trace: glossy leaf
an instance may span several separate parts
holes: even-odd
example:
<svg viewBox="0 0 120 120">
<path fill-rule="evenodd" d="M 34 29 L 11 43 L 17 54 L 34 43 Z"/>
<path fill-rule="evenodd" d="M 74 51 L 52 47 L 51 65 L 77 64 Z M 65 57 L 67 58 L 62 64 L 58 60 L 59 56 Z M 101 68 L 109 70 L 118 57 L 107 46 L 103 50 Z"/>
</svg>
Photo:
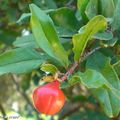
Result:
<svg viewBox="0 0 120 120">
<path fill-rule="evenodd" d="M 113 37 L 113 33 L 111 31 L 107 31 L 106 30 L 98 32 L 91 37 L 92 38 L 96 39 L 103 40 L 107 41 L 112 39 Z M 80 28 L 78 32 L 82 34 L 82 32 L 83 34 L 85 30 L 85 26 L 84 26 Z"/>
<path fill-rule="evenodd" d="M 48 56 L 42 53 L 38 53 L 35 51 L 31 49 L 33 48 L 26 48 L 22 47 L 24 48 L 19 48 L 11 50 L 8 51 L 0 55 L 0 75 L 7 73 L 24 73 L 29 72 L 39 67 L 40 67 L 40 65 L 48 59 Z"/>
<path fill-rule="evenodd" d="M 87 69 L 84 73 L 79 72 L 73 75 L 73 78 L 75 78 L 84 85 L 91 90 L 91 91 L 98 100 L 100 104 L 107 116 L 112 117 L 117 116 L 119 114 L 120 110 L 120 91 L 117 95 L 117 93 L 119 90 L 119 88 L 115 88 L 110 84 L 108 79 L 107 79 L 99 72 L 95 70 L 91 69 Z"/>
<path fill-rule="evenodd" d="M 36 5 L 32 4 L 31 3 L 30 8 L 32 14 L 31 19 L 31 25 L 33 33 L 33 34 L 35 37 L 35 39 L 39 46 L 41 48 L 49 55 L 60 62 L 63 66 L 68 66 L 68 56 L 66 52 L 60 42 L 57 34 L 52 21 L 50 17 L 47 15 L 39 8 Z"/>
<path fill-rule="evenodd" d="M 95 38 L 96 39 L 108 41 L 112 39 L 113 37 L 113 33 L 110 31 L 104 31 L 102 32 L 98 32 L 97 34 L 93 35 L 92 39 L 93 38 Z"/>
<path fill-rule="evenodd" d="M 63 28 L 63 27 L 56 26 L 56 29 L 59 37 L 62 38 L 67 38 L 67 39 L 72 37 L 76 32 L 77 34 L 77 32 Z"/>
<path fill-rule="evenodd" d="M 17 23 L 20 23 L 25 19 L 31 16 L 31 13 L 23 13 L 18 20 Z"/>
<path fill-rule="evenodd" d="M 119 114 L 120 110 L 120 100 L 116 97 L 115 93 L 114 95 L 112 91 L 111 93 L 111 90 L 108 89 L 107 91 L 105 88 L 99 88 L 95 90 L 94 89 L 92 90 L 94 95 L 95 95 L 98 100 L 99 101 L 102 108 L 105 113 L 108 117 L 115 117 Z"/>
<path fill-rule="evenodd" d="M 55 2 L 53 1 L 55 0 L 44 0 L 45 4 L 46 4 L 47 8 L 52 9 L 56 9 L 57 7 Z"/>
<path fill-rule="evenodd" d="M 16 40 L 13 42 L 13 44 L 15 47 L 32 47 L 32 48 L 38 48 L 39 46 L 37 44 L 34 37 L 33 34 L 30 34 L 25 36 L 17 37 Z M 73 34 L 73 33 L 70 34 L 69 32 L 68 34 L 63 34 L 63 32 L 66 33 L 65 31 L 61 31 L 59 36 L 62 37 L 64 36 L 66 39 L 60 38 L 60 41 L 62 44 L 71 41 L 71 40 L 67 39 L 69 36 L 71 36 L 71 34 Z M 61 36 L 62 34 L 63 36 Z M 64 35 L 65 35 L 65 36 Z"/>
<path fill-rule="evenodd" d="M 100 102 L 101 106 L 106 114 L 107 115 L 110 117 L 114 117 L 118 115 L 120 111 L 120 82 L 118 77 L 112 65 L 110 65 L 110 63 L 109 59 L 105 57 L 105 56 L 98 52 L 90 56 L 87 63 L 87 67 L 91 69 L 88 69 L 83 73 L 79 72 L 73 75 L 71 80 L 70 81 L 74 79 L 78 82 L 79 81 L 91 90 L 98 100 Z M 90 70 L 92 69 L 96 69 L 94 70 Z"/>
<path fill-rule="evenodd" d="M 42 71 L 47 72 L 54 74 L 58 71 L 57 67 L 51 64 L 50 64 L 44 63 L 46 64 L 42 64 L 41 69 Z"/>
<path fill-rule="evenodd" d="M 118 0 L 116 6 L 116 8 L 114 14 L 112 26 L 113 30 L 118 30 L 119 29 L 120 31 L 120 11 L 119 13 L 120 7 L 120 0 Z"/>
<path fill-rule="evenodd" d="M 98 13 L 98 4 L 99 4 L 98 0 L 89 0 L 89 4 L 88 2 L 85 12 L 88 18 L 91 19 L 97 15 Z"/>
<path fill-rule="evenodd" d="M 66 7 L 62 7 L 64 8 L 60 8 L 49 12 L 50 17 L 51 17 L 55 25 L 63 27 L 67 29 L 76 31 L 76 28 L 77 30 L 79 26 L 78 19 L 77 21 L 75 14 L 74 16 L 74 12 L 70 9 Z"/>
<path fill-rule="evenodd" d="M 102 73 L 105 78 L 108 79 L 110 84 L 112 84 L 113 87 L 118 88 L 120 89 L 120 82 L 116 73 L 113 67 L 110 63 L 110 59 L 109 59 L 102 54 L 103 53 L 97 52 L 95 53 L 89 57 L 87 63 L 87 67 L 90 68 L 94 69 Z"/>
<path fill-rule="evenodd" d="M 100 15 L 98 16 L 97 16 L 90 20 L 87 24 L 88 25 L 85 25 L 83 33 L 77 34 L 73 36 L 73 43 L 74 47 L 73 48 L 74 56 L 74 60 L 77 61 L 78 61 L 80 57 L 83 53 L 88 41 L 93 35 L 102 30 L 106 29 L 107 25 L 107 23 L 104 17 Z"/>
<path fill-rule="evenodd" d="M 115 38 L 108 40 L 110 41 L 105 41 L 103 44 L 106 46 L 113 46 L 117 43 L 118 39 L 117 37 L 113 37 Z"/>
<path fill-rule="evenodd" d="M 101 14 L 105 16 L 106 17 L 113 17 L 114 12 L 115 8 L 114 1 L 112 0 L 100 0 L 101 8 Z"/>
<path fill-rule="evenodd" d="M 87 62 L 87 67 L 93 69 L 94 69 L 101 73 L 103 77 L 104 77 L 111 87 L 109 88 L 112 88 L 112 92 L 111 89 L 106 90 L 105 88 L 100 88 L 95 91 L 94 92 L 94 93 L 98 99 L 101 104 L 102 107 L 105 113 L 110 117 L 117 116 L 119 114 L 120 110 L 120 92 L 119 94 L 120 88 L 120 81 L 115 71 L 113 66 L 110 64 L 110 60 L 107 58 L 102 54 L 98 52 L 96 52 L 96 53 L 90 56 Z"/>
<path fill-rule="evenodd" d="M 13 44 L 14 46 L 19 47 L 28 47 L 28 46 L 33 48 L 37 48 L 38 46 L 35 41 L 35 39 L 33 35 L 31 34 L 29 35 L 20 37 L 19 36 Z"/>
<path fill-rule="evenodd" d="M 89 1 L 90 0 L 77 0 L 77 6 L 80 13 L 82 17 L 84 23 L 87 23 L 88 21 L 88 17 L 87 17 L 85 12 L 87 5 Z"/>
</svg>

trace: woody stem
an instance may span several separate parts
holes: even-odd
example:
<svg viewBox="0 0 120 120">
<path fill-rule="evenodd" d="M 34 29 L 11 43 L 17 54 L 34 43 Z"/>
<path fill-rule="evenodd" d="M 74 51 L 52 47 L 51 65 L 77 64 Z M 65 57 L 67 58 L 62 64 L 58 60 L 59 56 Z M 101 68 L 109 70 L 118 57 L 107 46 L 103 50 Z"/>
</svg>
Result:
<svg viewBox="0 0 120 120">
<path fill-rule="evenodd" d="M 69 75 L 73 74 L 75 70 L 78 66 L 79 64 L 85 60 L 87 59 L 85 58 L 87 58 L 96 51 L 102 48 L 101 46 L 100 46 L 96 48 L 91 51 L 85 55 L 83 56 L 85 57 L 81 57 L 81 59 L 77 62 L 73 63 L 71 67 L 69 69 L 61 79 L 63 81 L 65 81 L 69 76 Z"/>
</svg>

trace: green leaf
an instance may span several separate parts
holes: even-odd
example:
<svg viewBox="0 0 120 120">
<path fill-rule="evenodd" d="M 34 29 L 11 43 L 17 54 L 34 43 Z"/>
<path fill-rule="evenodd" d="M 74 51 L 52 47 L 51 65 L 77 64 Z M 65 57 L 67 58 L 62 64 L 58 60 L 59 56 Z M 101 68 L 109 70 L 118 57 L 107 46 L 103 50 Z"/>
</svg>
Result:
<svg viewBox="0 0 120 120">
<path fill-rule="evenodd" d="M 55 2 L 53 1 L 55 0 L 44 0 L 45 4 L 46 4 L 47 8 L 52 9 L 56 9 L 57 7 Z"/>
<path fill-rule="evenodd" d="M 100 104 L 103 109 L 103 110 L 107 116 L 112 118 L 113 117 L 117 117 L 120 111 L 120 101 L 116 96 L 116 95 L 112 93 L 114 92 L 110 92 L 112 91 L 108 89 L 107 91 L 105 88 L 99 88 L 91 91 L 93 92 L 93 93 L 96 97 L 100 103 Z"/>
<path fill-rule="evenodd" d="M 78 19 L 77 21 L 75 14 L 74 16 L 74 12 L 70 9 L 66 7 L 62 7 L 64 8 L 60 8 L 49 12 L 50 17 L 51 17 L 55 25 L 63 27 L 67 29 L 76 31 L 76 28 L 77 30 L 79 26 Z"/>
<path fill-rule="evenodd" d="M 33 35 L 34 34 L 29 34 L 29 35 L 18 37 L 16 39 L 13 43 L 14 46 L 17 47 L 27 47 L 38 48 L 39 47 L 35 41 L 35 39 Z M 60 41 L 62 44 L 68 42 L 72 40 L 65 38 L 67 39 L 60 38 Z M 66 37 L 70 36 L 70 33 L 69 33 L 65 36 L 64 35 L 64 34 L 61 33 L 60 33 L 61 38 L 62 37 L 64 36 L 64 37 Z M 63 32 L 65 32 L 64 30 Z M 62 32 L 62 31 L 61 30 L 61 32 Z M 63 36 L 62 36 L 61 35 L 63 35 Z"/>
<path fill-rule="evenodd" d="M 112 32 L 107 30 L 108 31 L 105 30 L 103 31 L 98 32 L 91 37 L 95 39 L 103 40 L 107 41 L 112 39 L 113 37 L 113 33 Z M 82 34 L 83 32 L 84 34 L 85 28 L 87 26 L 84 26 L 80 28 L 78 32 Z"/>
<path fill-rule="evenodd" d="M 91 55 L 88 59 L 86 66 L 89 68 L 95 69 L 96 70 L 102 73 L 103 76 L 108 80 L 109 80 L 109 83 L 114 87 L 118 89 L 120 89 L 120 82 L 118 77 L 113 67 L 110 63 L 110 59 L 106 57 L 101 53 L 99 52 L 95 52 L 95 53 Z"/>
<path fill-rule="evenodd" d="M 119 13 L 120 7 L 120 0 L 118 0 L 115 11 L 114 13 L 112 26 L 113 30 L 117 30 L 120 29 L 120 11 Z"/>
<path fill-rule="evenodd" d="M 57 67 L 51 64 L 50 64 L 44 63 L 46 64 L 42 64 L 41 69 L 41 70 L 45 72 L 49 72 L 53 74 L 54 74 L 58 71 Z"/>
<path fill-rule="evenodd" d="M 91 91 L 98 100 L 100 104 L 107 116 L 112 117 L 114 117 L 118 115 L 120 111 L 120 97 L 119 86 L 118 88 L 114 88 L 110 82 L 109 84 L 109 80 L 105 78 L 102 74 L 102 73 L 99 72 L 95 70 L 91 69 L 87 69 L 84 73 L 78 72 L 72 77 L 76 77 L 80 82 L 81 80 L 81 83 L 91 90 Z M 118 91 L 119 93 L 117 93 Z"/>
<path fill-rule="evenodd" d="M 113 38 L 113 33 L 110 31 L 101 31 L 103 32 L 99 32 L 94 35 L 93 34 L 93 38 L 101 40 L 109 41 L 110 40 Z"/>
<path fill-rule="evenodd" d="M 62 38 L 72 38 L 72 36 L 76 33 L 78 33 L 64 28 L 62 27 L 56 26 L 56 29 L 59 37 Z"/>
<path fill-rule="evenodd" d="M 114 55 L 114 51 L 110 48 L 101 48 L 99 51 L 105 56 L 110 58 L 111 59 L 110 63 L 113 64 L 116 62 L 116 57 Z"/>
<path fill-rule="evenodd" d="M 100 0 L 101 8 L 101 14 L 105 16 L 106 17 L 113 17 L 114 12 L 115 8 L 114 1 L 112 0 Z"/>
<path fill-rule="evenodd" d="M 106 82 L 104 77 L 98 72 L 94 70 L 90 69 L 88 69 L 83 73 L 79 73 L 80 79 L 83 84 L 89 88 L 95 88 L 104 87 L 102 86 L 107 85 L 107 82 Z"/>
<path fill-rule="evenodd" d="M 29 72 L 35 69 L 40 67 L 40 65 L 48 59 L 48 56 L 42 53 L 39 53 L 35 51 L 30 48 L 26 48 L 22 47 L 24 48 L 19 48 L 11 50 L 8 51 L 0 55 L 0 75 L 7 73 L 17 73 L 17 74 Z"/>
<path fill-rule="evenodd" d="M 113 0 L 116 7 L 118 1 L 119 0 Z"/>
<path fill-rule="evenodd" d="M 88 3 L 90 1 L 88 0 L 77 0 L 77 6 L 80 13 L 82 17 L 84 23 L 87 23 L 89 21 L 87 16 L 86 15 L 85 11 Z"/>
<path fill-rule="evenodd" d="M 52 21 L 50 17 L 47 15 L 39 8 L 36 5 L 32 4 L 31 3 L 30 8 L 32 14 L 31 19 L 31 25 L 33 33 L 33 34 L 35 37 L 35 39 L 39 46 L 41 48 L 49 55 L 58 61 L 64 66 L 68 66 L 69 62 L 68 61 L 68 56 L 66 52 L 60 42 L 57 34 Z"/>
<path fill-rule="evenodd" d="M 77 75 L 75 74 L 76 75 L 71 75 L 68 79 L 68 83 L 71 87 L 72 86 L 76 84 L 80 81 Z"/>
<path fill-rule="evenodd" d="M 88 4 L 87 5 L 85 12 L 88 18 L 91 19 L 97 15 L 98 13 L 98 0 L 90 0 Z"/>
<path fill-rule="evenodd" d="M 17 21 L 17 23 L 20 23 L 25 19 L 31 16 L 31 13 L 23 13 Z"/>
<path fill-rule="evenodd" d="M 120 77 L 120 57 L 119 55 L 119 60 L 114 64 L 113 65 L 114 68 L 119 77 Z"/>
<path fill-rule="evenodd" d="M 69 83 L 65 81 L 60 84 L 60 88 L 63 89 L 71 86 L 68 84 Z"/>
<path fill-rule="evenodd" d="M 29 35 L 20 37 L 19 36 L 13 44 L 14 46 L 19 47 L 28 47 L 37 48 L 38 47 L 35 41 L 35 39 L 33 35 L 31 34 Z"/>
<path fill-rule="evenodd" d="M 101 73 L 101 74 L 106 80 L 109 83 L 110 89 L 108 89 L 101 87 L 103 88 L 98 88 L 97 90 L 93 90 L 94 93 L 98 99 L 104 111 L 109 117 L 113 117 L 118 115 L 120 111 L 120 91 L 119 93 L 120 89 L 120 81 L 116 73 L 114 68 L 110 63 L 110 59 L 109 59 L 99 52 L 97 52 L 95 53 L 89 57 L 89 58 L 86 65 L 87 65 L 87 68 L 95 69 L 96 70 Z"/>
<path fill-rule="evenodd" d="M 108 41 L 105 41 L 103 44 L 106 46 L 113 46 L 117 43 L 118 39 L 119 38 L 115 37 L 114 38 Z"/>
<path fill-rule="evenodd" d="M 102 30 L 106 29 L 107 25 L 107 23 L 104 17 L 100 15 L 99 15 L 95 17 L 88 22 L 87 25 L 85 25 L 83 33 L 77 34 L 73 36 L 73 43 L 74 47 L 73 48 L 74 56 L 74 60 L 77 61 L 78 61 L 80 57 L 83 53 L 88 41 L 93 35 Z"/>
</svg>

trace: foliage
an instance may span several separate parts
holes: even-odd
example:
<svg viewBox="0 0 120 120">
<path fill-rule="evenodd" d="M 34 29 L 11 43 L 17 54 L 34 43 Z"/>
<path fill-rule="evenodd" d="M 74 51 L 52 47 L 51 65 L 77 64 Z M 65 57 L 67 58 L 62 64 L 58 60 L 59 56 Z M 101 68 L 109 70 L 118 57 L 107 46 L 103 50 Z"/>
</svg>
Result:
<svg viewBox="0 0 120 120">
<path fill-rule="evenodd" d="M 29 97 L 26 97 L 27 95 L 26 91 L 31 94 L 32 89 L 40 84 L 44 84 L 44 81 L 40 80 L 43 76 L 51 75 L 55 77 L 58 77 L 63 80 L 61 83 L 61 87 L 64 91 L 69 101 L 73 102 L 72 106 L 74 105 L 76 96 L 80 96 L 77 101 L 79 103 L 83 102 L 82 110 L 77 108 L 78 112 L 73 110 L 73 115 L 66 114 L 65 119 L 67 120 L 76 119 L 76 116 L 80 116 L 87 117 L 84 119 L 88 120 L 90 116 L 94 114 L 95 118 L 92 119 L 97 120 L 112 118 L 118 118 L 120 113 L 120 33 L 120 11 L 119 13 L 120 5 L 120 0 L 69 0 L 64 0 L 60 1 L 54 0 L 31 0 L 27 1 L 21 0 L 13 0 L 9 1 L 7 0 L 1 2 L 0 9 L 0 37 L 0 71 L 1 79 L 3 74 L 15 75 L 17 79 L 17 83 L 14 82 L 13 84 L 17 84 L 17 90 L 23 95 L 31 107 L 31 99 L 29 102 Z M 29 116 L 34 114 L 32 112 L 33 110 L 37 120 L 38 119 L 41 118 L 35 110 L 31 109 L 26 105 L 21 105 L 24 106 L 24 111 L 30 111 L 26 114 Z M 92 103 L 95 108 L 90 110 L 84 106 L 86 103 Z M 68 112 L 64 109 L 57 116 L 59 118 L 63 117 L 62 112 Z M 89 99 L 90 96 L 94 96 L 91 102 Z M 0 87 L 0 91 L 3 91 L 3 87 Z M 67 77 L 65 73 L 69 73 Z M 3 83 L 7 86 L 9 84 Z M 52 119 L 46 117 L 45 119 Z M 5 100 L 2 100 L 1 104 Z M 2 92 L 0 93 L 2 97 Z M 20 80 L 18 79 L 20 76 Z"/>
</svg>

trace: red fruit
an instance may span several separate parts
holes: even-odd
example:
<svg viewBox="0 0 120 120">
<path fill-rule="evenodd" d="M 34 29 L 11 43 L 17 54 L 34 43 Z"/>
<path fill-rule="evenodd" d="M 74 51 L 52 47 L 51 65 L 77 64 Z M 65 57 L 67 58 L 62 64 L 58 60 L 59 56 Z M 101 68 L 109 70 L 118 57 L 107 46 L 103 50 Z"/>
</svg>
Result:
<svg viewBox="0 0 120 120">
<path fill-rule="evenodd" d="M 40 112 L 46 114 L 53 115 L 60 111 L 63 106 L 65 102 L 65 96 L 61 89 L 59 88 L 60 84 L 58 81 L 54 81 L 45 85 L 41 86 L 34 90 L 33 96 L 33 100 L 35 108 Z"/>
</svg>

